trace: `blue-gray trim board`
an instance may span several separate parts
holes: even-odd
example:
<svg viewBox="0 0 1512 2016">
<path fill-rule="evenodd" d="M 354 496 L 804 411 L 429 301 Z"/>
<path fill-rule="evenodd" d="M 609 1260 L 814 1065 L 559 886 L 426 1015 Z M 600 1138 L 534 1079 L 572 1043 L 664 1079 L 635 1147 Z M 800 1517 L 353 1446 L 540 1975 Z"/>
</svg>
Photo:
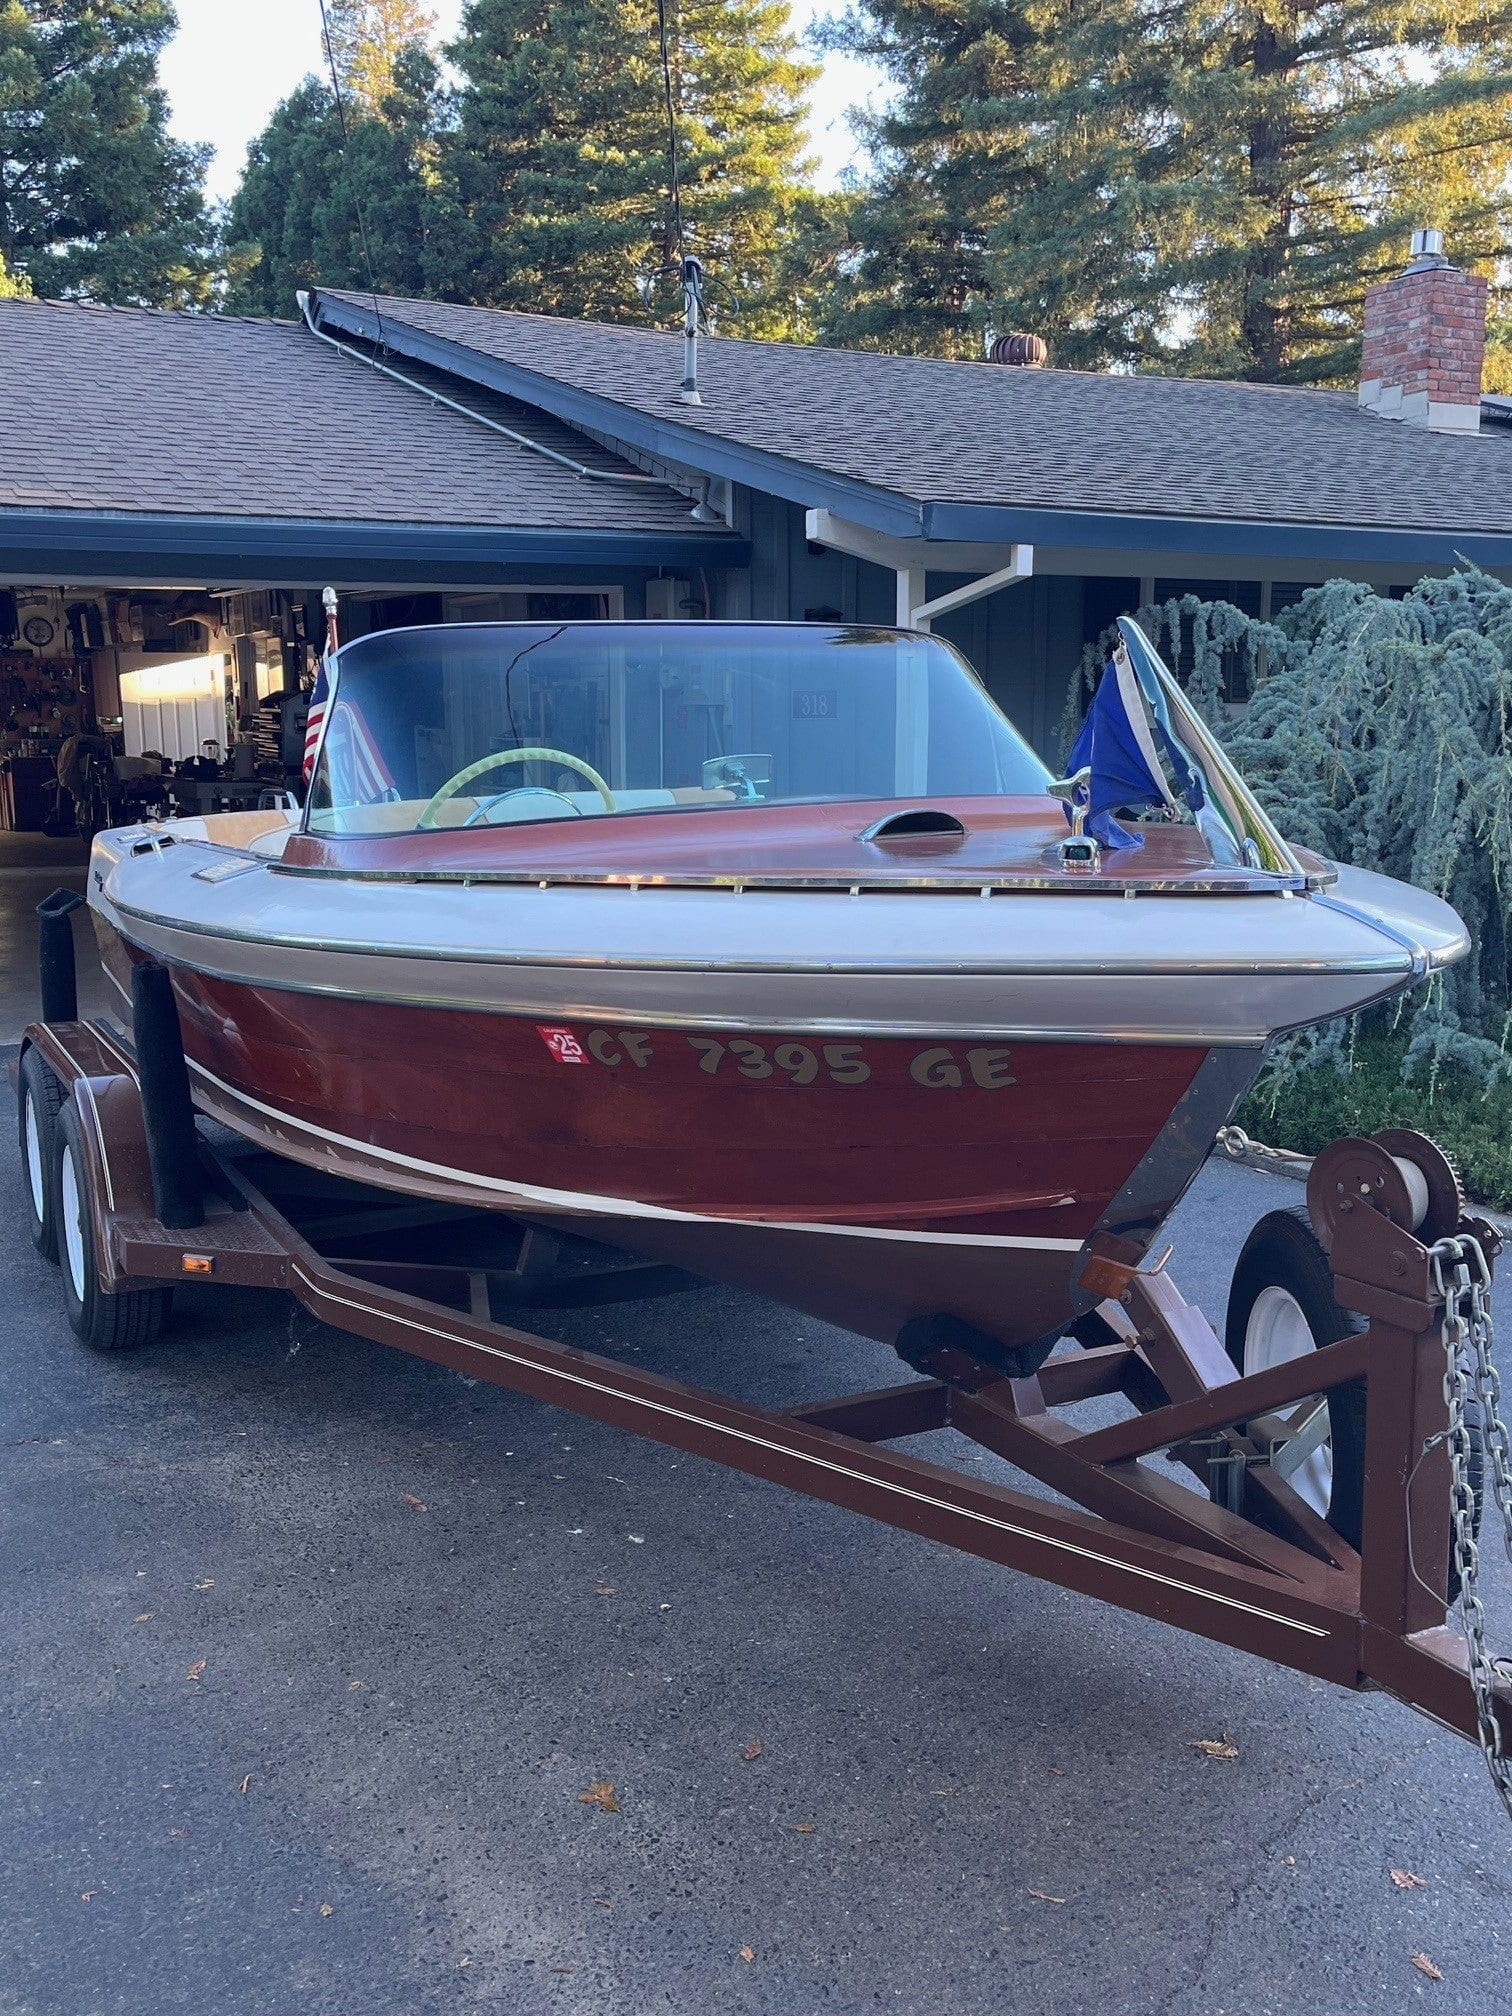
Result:
<svg viewBox="0 0 1512 2016">
<path fill-rule="evenodd" d="M 566 569 L 742 567 L 749 559 L 749 543 L 730 534 L 476 526 L 61 511 L 0 510 L 0 571 L 12 576 L 75 582 L 133 574 L 137 579 L 173 581 L 230 579 L 288 585 L 328 576 L 345 584 L 455 586 L 498 582 L 502 570 L 527 567 L 556 579 Z"/>
</svg>

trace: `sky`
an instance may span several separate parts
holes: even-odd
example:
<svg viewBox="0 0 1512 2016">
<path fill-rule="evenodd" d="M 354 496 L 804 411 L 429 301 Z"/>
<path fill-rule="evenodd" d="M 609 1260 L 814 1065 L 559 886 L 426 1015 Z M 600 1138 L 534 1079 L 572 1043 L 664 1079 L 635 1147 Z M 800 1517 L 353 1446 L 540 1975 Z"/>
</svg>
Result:
<svg viewBox="0 0 1512 2016">
<path fill-rule="evenodd" d="M 248 143 L 263 127 L 273 108 L 309 70 L 324 71 L 318 0 L 177 0 L 180 31 L 162 55 L 159 74 L 171 102 L 173 132 L 185 141 L 210 143 L 216 151 L 206 183 L 214 199 L 229 197 L 237 183 Z M 811 140 L 824 186 L 833 186 L 857 152 L 846 118 L 853 105 L 865 102 L 877 87 L 873 69 L 852 59 L 829 56 L 815 93 Z M 430 0 L 443 39 L 454 32 L 462 9 L 462 0 Z M 795 25 L 802 31 L 816 15 L 829 11 L 825 0 L 791 0 Z"/>
</svg>

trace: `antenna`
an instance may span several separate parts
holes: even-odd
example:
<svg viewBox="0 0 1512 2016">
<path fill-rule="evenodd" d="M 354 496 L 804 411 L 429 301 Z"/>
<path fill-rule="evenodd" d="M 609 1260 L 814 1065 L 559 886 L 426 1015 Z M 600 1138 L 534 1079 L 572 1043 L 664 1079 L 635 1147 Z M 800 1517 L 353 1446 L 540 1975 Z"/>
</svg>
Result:
<svg viewBox="0 0 1512 2016">
<path fill-rule="evenodd" d="M 318 0 L 323 40 L 341 134 L 343 159 L 350 165 L 350 144 L 344 97 L 341 87 L 331 36 L 326 0 Z M 360 196 L 354 183 L 352 193 L 364 268 L 368 283 L 380 349 L 386 348 L 367 231 Z"/>
<path fill-rule="evenodd" d="M 698 385 L 698 337 L 703 308 L 703 264 L 696 256 L 686 255 L 679 261 L 684 303 L 684 362 L 682 383 L 678 394 L 679 404 L 703 405 Z"/>
<path fill-rule="evenodd" d="M 683 292 L 684 373 L 678 396 L 679 404 L 703 405 L 698 383 L 698 339 L 704 314 L 704 268 L 702 262 L 686 250 L 681 200 L 676 104 L 672 76 L 666 0 L 657 0 L 657 21 L 667 126 L 671 249 L 675 246 L 675 264 L 669 260 L 662 272 L 676 272 Z"/>
</svg>

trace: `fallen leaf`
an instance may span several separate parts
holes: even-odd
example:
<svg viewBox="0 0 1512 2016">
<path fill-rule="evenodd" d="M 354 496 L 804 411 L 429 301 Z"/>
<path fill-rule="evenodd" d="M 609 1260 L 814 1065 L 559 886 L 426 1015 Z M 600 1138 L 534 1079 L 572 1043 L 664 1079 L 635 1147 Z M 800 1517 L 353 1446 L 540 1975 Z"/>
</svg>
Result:
<svg viewBox="0 0 1512 2016">
<path fill-rule="evenodd" d="M 1411 1956 L 1411 1964 L 1428 1979 L 1441 1982 L 1444 1978 L 1443 1973 L 1425 1953 L 1416 1950 Z"/>
<path fill-rule="evenodd" d="M 465 1955 L 459 1957 L 457 1964 L 458 1969 L 464 1969 L 470 1966 L 471 1962 L 471 1955 Z"/>
<path fill-rule="evenodd" d="M 593 1805 L 608 1813 L 616 1813 L 621 1810 L 611 1781 L 594 1781 L 585 1792 L 578 1795 L 578 1802 Z"/>
<path fill-rule="evenodd" d="M 249 1773 L 243 1777 L 238 1787 L 239 1795 L 246 1796 L 249 1790 L 253 1775 Z"/>
<path fill-rule="evenodd" d="M 186 1673 L 186 1678 L 191 1681 L 199 1681 L 202 1677 L 206 1667 L 206 1660 L 202 1658 L 193 1663 Z"/>
<path fill-rule="evenodd" d="M 1039 1901 L 1044 1901 L 1059 1905 L 1063 1905 L 1068 1901 L 1065 1897 L 1053 1895 L 1033 1888 L 1028 1888 L 1027 1894 Z"/>
<path fill-rule="evenodd" d="M 739 1958 L 747 1964 L 752 1964 L 756 1956 L 755 1951 L 750 1945 L 743 1945 L 739 1950 Z"/>
<path fill-rule="evenodd" d="M 549 1971 L 552 1975 L 563 1976 L 568 1975 L 575 1971 L 575 1966 L 571 1964 L 552 1966 Z"/>
<path fill-rule="evenodd" d="M 329 1903 L 322 1903 L 319 1907 L 319 1914 L 324 1918 L 330 1917 L 334 1911 L 334 1907 Z"/>
<path fill-rule="evenodd" d="M 597 1906 L 606 1909 L 613 1909 L 610 1898 L 598 1897 L 593 1900 Z"/>
<path fill-rule="evenodd" d="M 406 1491 L 403 1495 L 403 1502 L 417 1513 L 424 1513 L 428 1511 L 427 1505 L 417 1497 Z"/>
<path fill-rule="evenodd" d="M 93 1900 L 97 1893 L 93 1890 L 91 1890 L 80 1893 L 81 1901 L 88 1902 Z"/>
<path fill-rule="evenodd" d="M 196 1590 L 202 1592 L 213 1588 L 215 1583 L 213 1578 L 208 1578 L 196 1582 L 194 1586 Z"/>
<path fill-rule="evenodd" d="M 363 1688 L 364 1682 L 360 1679 L 356 1679 L 348 1683 L 348 1691 L 356 1691 Z"/>
<path fill-rule="evenodd" d="M 614 1586 L 601 1582 L 596 1585 L 596 1594 L 602 1597 L 613 1596 L 616 1592 Z"/>
<path fill-rule="evenodd" d="M 133 1620 L 136 1623 L 140 1624 L 148 1621 L 152 1621 L 154 1613 L 148 1612 L 144 1612 L 136 1615 Z"/>
<path fill-rule="evenodd" d="M 170 1830 L 170 1835 L 174 1838 L 185 1839 L 189 1839 L 189 1830 L 182 1828 L 174 1828 Z"/>
<path fill-rule="evenodd" d="M 1401 1868 L 1393 1867 L 1388 1870 L 1389 1879 L 1395 1887 L 1403 1891 L 1409 1891 L 1421 1887 L 1427 1887 L 1427 1880 L 1412 1872 Z"/>
<path fill-rule="evenodd" d="M 1050 1775 L 1056 1775 L 1058 1776 L 1065 1775 L 1063 1768 L 1059 1767 L 1049 1767 Z"/>
<path fill-rule="evenodd" d="M 755 1761 L 763 1755 L 764 1747 L 761 1738 L 753 1738 L 744 1745 L 741 1753 L 743 1761 Z"/>
<path fill-rule="evenodd" d="M 1220 1739 L 1196 1739 L 1189 1746 L 1211 1760 L 1234 1761 L 1238 1759 L 1240 1752 L 1226 1735 Z"/>
<path fill-rule="evenodd" d="M 793 1826 L 792 1831 L 798 1834 L 809 1835 L 816 1833 L 817 1829 L 815 1823 L 800 1823 Z"/>
<path fill-rule="evenodd" d="M 1283 1858 L 1283 1866 L 1292 1867 L 1296 1867 L 1296 1858 L 1289 1855 Z"/>
</svg>

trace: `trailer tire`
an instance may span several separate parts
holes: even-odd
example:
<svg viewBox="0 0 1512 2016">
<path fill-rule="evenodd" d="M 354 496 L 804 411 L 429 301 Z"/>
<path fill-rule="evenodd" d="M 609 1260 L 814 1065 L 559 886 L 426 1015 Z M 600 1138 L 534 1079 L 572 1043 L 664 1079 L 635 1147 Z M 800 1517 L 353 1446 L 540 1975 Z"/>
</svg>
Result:
<svg viewBox="0 0 1512 2016">
<path fill-rule="evenodd" d="M 1271 1357 L 1258 1350 L 1256 1309 L 1267 1287 L 1289 1293 L 1312 1335 L 1312 1349 L 1366 1329 L 1364 1320 L 1343 1309 L 1333 1294 L 1331 1267 L 1304 1207 L 1269 1213 L 1257 1223 L 1240 1255 L 1231 1286 L 1225 1340 L 1230 1357 L 1241 1372 L 1302 1354 L 1295 1350 Z M 1364 1381 L 1354 1381 L 1329 1394 L 1330 1435 L 1328 1449 L 1330 1460 L 1326 1510 L 1314 1490 L 1301 1493 L 1351 1546 L 1360 1548 L 1363 1520 L 1366 1397 Z M 1483 1513 L 1486 1446 L 1483 1414 L 1473 1391 L 1467 1399 L 1466 1418 L 1475 1533 L 1479 1535 Z M 1461 1580 L 1451 1557 L 1448 1582 L 1449 1601 L 1458 1600 Z"/>
<path fill-rule="evenodd" d="M 77 1102 L 70 1096 L 57 1115 L 52 1173 L 52 1205 L 67 1316 L 75 1335 L 91 1350 L 110 1352 L 132 1349 L 151 1341 L 160 1330 L 168 1308 L 168 1291 L 159 1286 L 107 1291 L 100 1281 L 92 1231 L 95 1208 L 90 1169 Z"/>
<path fill-rule="evenodd" d="M 57 1226 L 53 1210 L 51 1174 L 57 1119 L 65 1097 L 61 1082 L 35 1048 L 28 1048 L 21 1059 L 18 1077 L 18 1133 L 24 1180 L 25 1208 L 33 1247 L 45 1260 L 58 1262 Z"/>
<path fill-rule="evenodd" d="M 1337 1303 L 1329 1262 L 1304 1208 L 1271 1211 L 1254 1226 L 1242 1250 L 1231 1283 L 1225 1331 L 1226 1350 L 1240 1374 L 1257 1372 L 1302 1356 L 1364 1329 L 1364 1323 Z M 1362 1529 L 1366 1400 L 1364 1380 L 1355 1380 L 1328 1394 L 1329 1441 L 1307 1458 L 1290 1480 L 1300 1496 L 1352 1547 L 1359 1549 Z"/>
</svg>

